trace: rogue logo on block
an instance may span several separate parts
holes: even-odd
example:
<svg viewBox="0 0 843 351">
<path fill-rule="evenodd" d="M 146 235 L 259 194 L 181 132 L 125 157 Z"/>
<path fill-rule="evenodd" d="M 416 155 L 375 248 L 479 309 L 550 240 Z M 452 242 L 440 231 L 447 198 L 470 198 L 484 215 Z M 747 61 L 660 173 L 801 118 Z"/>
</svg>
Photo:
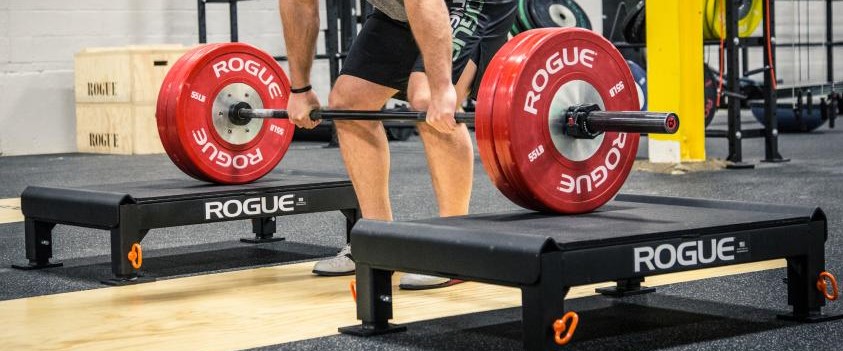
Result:
<svg viewBox="0 0 843 351">
<path fill-rule="evenodd" d="M 106 81 L 104 82 L 87 82 L 87 94 L 89 97 L 100 96 L 117 96 L 116 87 L 116 82 L 110 81 Z"/>
<path fill-rule="evenodd" d="M 668 270 L 677 266 L 693 266 L 710 264 L 716 262 L 726 262 L 736 260 L 736 255 L 748 253 L 749 251 L 746 241 L 739 241 L 734 237 L 725 237 L 683 242 L 678 245 L 666 243 L 653 247 L 649 246 L 637 247 L 633 249 L 634 259 L 634 272 L 650 272 L 660 270 Z"/>
<path fill-rule="evenodd" d="M 206 220 L 217 219 L 236 218 L 242 216 L 264 215 L 273 214 L 281 212 L 291 212 L 295 210 L 295 206 L 307 204 L 301 197 L 297 201 L 294 194 L 287 194 L 279 196 L 257 197 L 241 200 L 234 199 L 223 202 L 221 201 L 211 201 L 204 204 Z"/>
</svg>

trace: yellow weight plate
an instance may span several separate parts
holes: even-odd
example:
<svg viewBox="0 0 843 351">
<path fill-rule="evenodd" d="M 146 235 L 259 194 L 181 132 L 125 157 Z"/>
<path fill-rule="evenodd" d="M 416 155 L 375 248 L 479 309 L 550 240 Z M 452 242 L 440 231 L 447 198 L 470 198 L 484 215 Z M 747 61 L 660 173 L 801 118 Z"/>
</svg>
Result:
<svg viewBox="0 0 843 351">
<path fill-rule="evenodd" d="M 723 10 L 723 0 L 706 0 L 704 35 L 706 39 L 719 39 L 724 36 L 725 28 L 724 16 L 720 17 Z M 763 18 L 763 7 L 762 0 L 752 0 L 749 4 L 743 6 L 748 6 L 748 8 L 739 10 L 741 16 L 738 25 L 739 37 L 748 37 L 756 30 Z"/>
</svg>

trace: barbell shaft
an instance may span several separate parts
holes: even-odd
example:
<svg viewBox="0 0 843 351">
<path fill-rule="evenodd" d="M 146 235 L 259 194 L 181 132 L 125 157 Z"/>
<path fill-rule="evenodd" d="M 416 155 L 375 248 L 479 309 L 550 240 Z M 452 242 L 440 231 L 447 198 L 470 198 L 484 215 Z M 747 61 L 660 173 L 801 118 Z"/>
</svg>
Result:
<svg viewBox="0 0 843 351">
<path fill-rule="evenodd" d="M 588 129 L 595 132 L 625 132 L 663 134 L 674 134 L 678 128 L 679 122 L 677 115 L 673 113 L 667 113 L 643 111 L 595 111 L 588 114 Z M 309 117 L 313 120 L 360 120 L 383 121 L 412 121 L 421 122 L 425 121 L 426 116 L 425 112 L 409 111 L 376 111 L 354 110 L 325 110 L 312 110 Z M 244 108 L 237 111 L 238 118 L 289 118 L 286 110 L 280 109 L 248 109 Z M 474 113 L 457 112 L 454 117 L 458 123 L 473 123 L 475 117 Z"/>
</svg>

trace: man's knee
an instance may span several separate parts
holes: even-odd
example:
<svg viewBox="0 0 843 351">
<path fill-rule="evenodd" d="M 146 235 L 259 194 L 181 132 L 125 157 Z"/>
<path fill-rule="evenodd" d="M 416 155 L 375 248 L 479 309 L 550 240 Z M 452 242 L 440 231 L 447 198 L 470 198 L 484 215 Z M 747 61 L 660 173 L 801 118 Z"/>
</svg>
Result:
<svg viewBox="0 0 843 351">
<path fill-rule="evenodd" d="M 422 92 L 417 90 L 412 93 L 408 92 L 408 102 L 412 110 L 419 111 L 426 111 L 429 105 L 430 101 L 430 95 L 429 91 Z"/>
<path fill-rule="evenodd" d="M 337 110 L 344 109 L 354 109 L 354 99 L 353 94 L 336 89 L 332 89 L 329 95 L 328 102 L 328 108 Z"/>
<path fill-rule="evenodd" d="M 363 104 L 358 100 L 360 97 L 350 93 L 335 89 L 329 94 L 328 103 L 328 109 L 335 110 L 368 110 L 372 108 Z M 340 132 L 364 132 L 371 133 L 379 128 L 380 123 L 376 121 L 350 120 L 339 120 L 334 122 L 334 124 Z"/>
<path fill-rule="evenodd" d="M 350 80 L 345 76 L 341 76 L 329 94 L 327 108 L 333 110 L 379 110 L 384 104 L 388 91 L 385 91 L 383 96 L 372 92 L 372 89 L 367 89 L 367 84 L 360 84 L 352 79 Z M 381 122 L 377 121 L 353 120 L 339 120 L 334 122 L 340 135 L 350 133 L 357 135 L 383 133 L 383 127 Z"/>
<path fill-rule="evenodd" d="M 407 88 L 407 100 L 412 110 L 421 111 L 426 111 L 429 105 L 430 99 L 430 92 L 426 77 L 423 72 L 413 72 L 410 76 Z"/>
</svg>

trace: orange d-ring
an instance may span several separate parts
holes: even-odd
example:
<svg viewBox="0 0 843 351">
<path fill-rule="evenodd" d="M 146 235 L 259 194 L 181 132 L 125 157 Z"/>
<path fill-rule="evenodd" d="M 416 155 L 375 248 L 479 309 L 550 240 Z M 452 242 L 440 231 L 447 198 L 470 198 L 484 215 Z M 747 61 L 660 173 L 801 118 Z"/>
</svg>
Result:
<svg viewBox="0 0 843 351">
<path fill-rule="evenodd" d="M 351 280 L 349 286 L 350 291 L 352 296 L 355 301 L 357 300 L 356 284 L 356 280 Z"/>
<path fill-rule="evenodd" d="M 554 339 L 557 344 L 561 346 L 565 345 L 570 342 L 577 327 L 579 318 L 577 313 L 570 311 L 561 318 L 556 320 L 553 325 L 554 335 Z M 561 337 L 561 334 L 567 330 L 567 331 L 564 337 Z M 570 326 L 568 328 L 567 323 L 570 322 Z"/>
<path fill-rule="evenodd" d="M 831 273 L 825 271 L 821 272 L 817 281 L 817 289 L 821 291 L 825 298 L 831 301 L 838 299 L 839 295 L 838 287 L 836 279 Z M 831 288 L 831 292 L 828 291 L 828 286 L 830 282 Z"/>
<path fill-rule="evenodd" d="M 128 259 L 134 269 L 139 269 L 142 265 L 143 256 L 142 252 L 142 248 L 140 244 L 134 243 L 131 248 L 127 256 Z"/>
</svg>

